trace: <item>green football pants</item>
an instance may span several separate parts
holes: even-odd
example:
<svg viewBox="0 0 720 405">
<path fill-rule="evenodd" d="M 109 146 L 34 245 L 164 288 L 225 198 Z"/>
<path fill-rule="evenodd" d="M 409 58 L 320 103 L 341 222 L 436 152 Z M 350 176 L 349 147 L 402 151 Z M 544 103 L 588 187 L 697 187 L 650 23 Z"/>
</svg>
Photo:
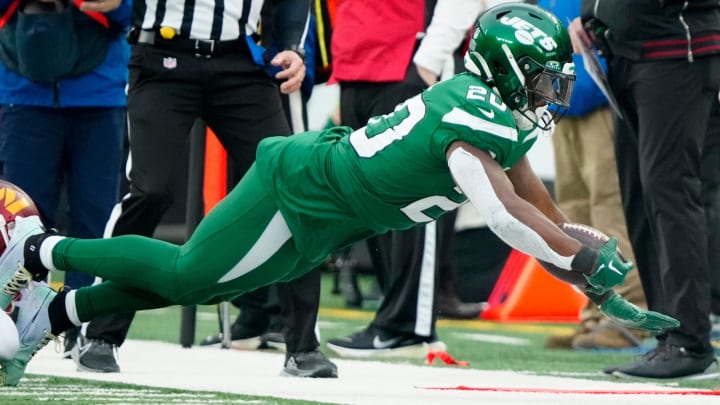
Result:
<svg viewBox="0 0 720 405">
<path fill-rule="evenodd" d="M 304 259 L 297 250 L 291 234 L 272 197 L 260 181 L 254 165 L 231 193 L 204 218 L 188 241 L 180 246 L 136 235 L 127 235 L 106 239 L 63 239 L 53 250 L 53 262 L 58 269 L 76 271 L 102 278 L 104 282 L 98 285 L 77 289 L 75 302 L 79 319 L 86 322 L 100 315 L 162 307 L 172 305 L 210 304 L 228 300 L 244 293 L 275 282 L 297 278 L 317 265 Z"/>
</svg>

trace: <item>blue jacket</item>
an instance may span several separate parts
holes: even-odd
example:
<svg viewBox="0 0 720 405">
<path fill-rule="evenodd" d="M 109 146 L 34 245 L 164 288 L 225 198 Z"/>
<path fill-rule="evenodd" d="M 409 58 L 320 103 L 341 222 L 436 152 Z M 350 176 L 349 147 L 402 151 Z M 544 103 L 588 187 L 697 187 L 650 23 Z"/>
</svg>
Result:
<svg viewBox="0 0 720 405">
<path fill-rule="evenodd" d="M 109 107 L 126 106 L 126 98 L 125 89 L 127 82 L 127 67 L 129 59 L 129 47 L 123 34 L 119 34 L 111 43 L 105 61 L 93 71 L 80 77 L 62 80 L 54 84 L 38 84 L 7 69 L 4 65 L 0 62 L 0 104 L 11 104 L 54 107 Z M 124 27 L 130 26 L 132 0 L 122 0 L 118 8 L 105 14 L 107 18 Z M 4 12 L 13 0 L 0 0 L 0 13 Z"/>
<path fill-rule="evenodd" d="M 582 116 L 591 112 L 600 107 L 607 106 L 608 102 L 604 95 L 594 82 L 585 69 L 584 64 L 580 55 L 573 55 L 576 73 L 576 81 L 574 85 L 570 101 L 570 107 L 567 112 L 567 116 Z M 538 5 L 552 12 L 557 16 L 559 20 L 567 26 L 572 20 L 580 15 L 581 0 L 539 0 Z M 604 59 L 601 59 L 601 63 L 605 63 Z"/>
</svg>

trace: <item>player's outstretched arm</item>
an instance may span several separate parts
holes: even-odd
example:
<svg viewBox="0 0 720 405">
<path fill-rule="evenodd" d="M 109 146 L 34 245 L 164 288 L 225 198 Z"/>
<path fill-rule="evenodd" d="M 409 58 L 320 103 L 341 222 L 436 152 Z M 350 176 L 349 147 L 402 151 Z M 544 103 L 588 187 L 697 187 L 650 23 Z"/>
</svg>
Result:
<svg viewBox="0 0 720 405">
<path fill-rule="evenodd" d="M 543 207 L 550 213 L 554 212 L 554 204 L 545 201 L 548 197 L 546 189 L 538 185 L 539 180 L 525 158 L 507 174 L 499 164 L 488 153 L 463 142 L 454 142 L 447 150 L 448 165 L 455 181 L 465 194 L 486 220 L 490 229 L 501 239 L 515 249 L 568 271 L 572 270 L 581 272 L 586 276 L 592 293 L 601 294 L 614 286 L 623 282 L 625 275 L 632 267 L 632 263 L 625 263 L 612 246 L 612 241 L 599 250 L 584 246 L 577 240 L 567 235 L 549 218 L 537 206 Z M 554 214 L 555 217 L 564 218 L 562 214 Z"/>
<path fill-rule="evenodd" d="M 576 254 L 572 264 L 572 269 L 583 273 L 588 283 L 588 289 L 596 294 L 602 294 L 612 287 L 623 283 L 626 275 L 633 267 L 632 263 L 624 260 L 618 255 L 616 238 L 612 238 L 599 249 L 591 249 L 585 246 Z M 528 159 L 524 157 L 506 173 L 513 185 L 516 194 L 538 208 L 543 214 L 556 223 L 569 222 L 566 216 L 553 201 L 546 187 L 532 169 Z"/>
<path fill-rule="evenodd" d="M 539 210 L 555 224 L 561 223 L 570 222 L 568 218 L 560 209 L 551 197 L 547 188 L 539 177 L 532 169 L 527 157 L 523 157 L 510 169 L 506 173 L 508 177 L 513 185 L 515 192 L 519 197 L 527 201 Z"/>
<path fill-rule="evenodd" d="M 581 248 L 580 242 L 568 236 L 535 206 L 516 194 L 514 186 L 505 171 L 488 153 L 463 142 L 454 142 L 447 150 L 449 168 L 456 183 L 485 219 L 490 229 L 509 245 L 518 250 L 567 270 L 571 270 L 574 257 Z"/>
<path fill-rule="evenodd" d="M 680 326 L 680 322 L 676 319 L 667 315 L 658 312 L 642 309 L 631 303 L 610 289 L 601 295 L 594 294 L 590 292 L 585 293 L 593 302 L 597 304 L 602 312 L 614 321 L 623 326 L 633 328 L 646 330 L 655 333 L 661 333 L 668 329 Z"/>
</svg>

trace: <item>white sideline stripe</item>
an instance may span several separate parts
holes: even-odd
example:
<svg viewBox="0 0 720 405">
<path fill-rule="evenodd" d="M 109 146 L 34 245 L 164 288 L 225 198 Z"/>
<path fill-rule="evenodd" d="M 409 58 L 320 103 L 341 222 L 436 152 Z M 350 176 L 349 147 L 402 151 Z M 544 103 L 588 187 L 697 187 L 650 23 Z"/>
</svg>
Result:
<svg viewBox="0 0 720 405">
<path fill-rule="evenodd" d="M 415 364 L 333 359 L 338 366 L 340 379 L 314 379 L 294 378 L 279 376 L 285 354 L 269 352 L 228 350 L 205 347 L 182 348 L 179 344 L 130 340 L 125 342 L 120 350 L 121 373 L 94 373 L 78 372 L 73 361 L 65 359 L 49 345 L 39 352 L 28 366 L 28 373 L 188 390 L 211 391 L 339 404 L 378 405 L 458 405 L 473 404 L 514 405 L 541 404 L 564 405 L 606 405 L 611 402 L 626 405 L 717 405 L 717 397 L 685 395 L 603 395 L 445 390 L 427 390 L 420 387 L 499 387 L 589 390 L 659 390 L 677 391 L 677 388 L 646 383 L 624 383 L 598 379 L 532 375 L 528 373 L 508 371 L 488 371 L 475 369 L 423 366 L 421 360 L 412 360 Z"/>
</svg>

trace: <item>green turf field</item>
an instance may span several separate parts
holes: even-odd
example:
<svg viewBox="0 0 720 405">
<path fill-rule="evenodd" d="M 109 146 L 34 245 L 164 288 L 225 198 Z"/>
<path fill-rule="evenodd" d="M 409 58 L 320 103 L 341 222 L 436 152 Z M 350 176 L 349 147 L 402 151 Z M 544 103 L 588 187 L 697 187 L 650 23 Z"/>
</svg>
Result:
<svg viewBox="0 0 720 405">
<path fill-rule="evenodd" d="M 549 350 L 542 348 L 547 335 L 558 333 L 572 333 L 574 325 L 561 323 L 503 323 L 480 321 L 439 320 L 437 325 L 439 338 L 447 344 L 449 353 L 457 359 L 469 361 L 472 368 L 492 370 L 514 370 L 553 374 L 569 374 L 583 376 L 595 376 L 603 366 L 632 360 L 635 355 L 577 351 Z M 324 275 L 320 319 L 321 339 L 323 343 L 329 338 L 345 336 L 366 326 L 374 315 L 372 302 L 360 311 L 344 309 L 342 297 L 331 293 L 332 282 L 331 275 Z M 179 342 L 180 310 L 177 306 L 138 314 L 128 338 Z M 196 342 L 208 335 L 218 333 L 219 329 L 216 307 L 202 307 L 198 308 Z M 718 388 L 719 381 L 678 382 L 679 386 L 693 388 Z M 369 282 L 366 278 L 360 288 L 366 290 Z M 410 360 L 421 365 L 422 360 Z M 407 364 L 408 359 L 398 360 Z M 330 356 L 329 350 L 323 350 Z"/>
<path fill-rule="evenodd" d="M 468 360 L 470 368 L 486 370 L 511 370 L 543 375 L 575 376 L 593 379 L 611 379 L 598 372 L 603 366 L 631 360 L 634 354 L 627 354 L 550 350 L 543 349 L 544 338 L 551 333 L 572 333 L 574 324 L 540 323 L 498 323 L 483 321 L 459 321 L 439 320 L 438 325 L 438 336 L 447 344 L 449 353 L 458 360 Z M 263 397 L 257 397 L 211 392 L 201 392 L 147 387 L 36 375 L 29 375 L 18 388 L 0 388 L 0 404 L 36 404 L 60 401 L 70 404 L 95 404 L 106 403 L 141 404 L 197 403 L 305 404 L 309 402 Z M 320 313 L 320 329 L 323 343 L 327 338 L 344 336 L 365 326 L 373 317 L 372 303 L 362 310 L 345 310 L 341 296 L 331 294 L 332 281 L 329 275 L 324 275 L 322 306 Z M 169 308 L 138 313 L 131 329 L 129 339 L 154 340 L 177 343 L 179 339 L 181 307 Z M 199 342 L 206 335 L 218 333 L 217 311 L 214 306 L 199 306 L 198 311 L 195 342 Z M 705 381 L 669 382 L 668 386 L 718 390 L 718 380 Z M 416 358 L 393 361 L 421 365 L 424 361 Z M 122 348 L 119 361 L 122 367 Z M 282 364 L 277 364 L 278 372 Z"/>
</svg>

